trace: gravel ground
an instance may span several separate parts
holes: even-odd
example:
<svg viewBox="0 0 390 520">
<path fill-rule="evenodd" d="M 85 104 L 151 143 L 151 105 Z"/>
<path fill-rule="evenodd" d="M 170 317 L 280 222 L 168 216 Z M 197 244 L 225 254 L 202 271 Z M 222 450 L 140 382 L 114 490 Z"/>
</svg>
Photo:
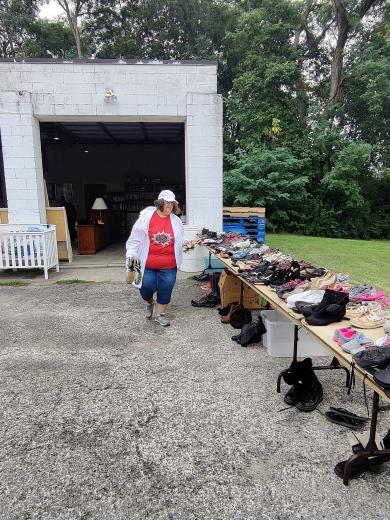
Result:
<svg viewBox="0 0 390 520">
<path fill-rule="evenodd" d="M 346 488 L 333 472 L 334 464 L 350 455 L 346 429 L 328 422 L 318 411 L 308 414 L 285 408 L 282 398 L 275 390 L 277 373 L 288 365 L 288 360 L 269 357 L 262 346 L 243 348 L 231 341 L 232 327 L 220 324 L 216 310 L 191 308 L 190 298 L 202 295 L 199 284 L 188 278 L 177 282 L 171 311 L 172 327 L 164 328 L 143 318 L 144 307 L 136 290 L 117 282 L 75 285 L 35 284 L 24 287 L 0 287 L 1 369 L 0 518 L 8 520 L 47 519 L 63 520 L 230 519 L 384 519 L 390 517 L 390 464 L 383 466 L 378 474 L 368 474 L 354 480 Z M 342 406 L 365 415 L 362 385 L 358 382 L 352 396 L 346 397 L 343 372 L 319 373 L 325 394 L 319 410 L 325 411 L 329 405 Z M 378 431 L 383 435 L 390 425 L 389 412 L 381 412 Z"/>
</svg>

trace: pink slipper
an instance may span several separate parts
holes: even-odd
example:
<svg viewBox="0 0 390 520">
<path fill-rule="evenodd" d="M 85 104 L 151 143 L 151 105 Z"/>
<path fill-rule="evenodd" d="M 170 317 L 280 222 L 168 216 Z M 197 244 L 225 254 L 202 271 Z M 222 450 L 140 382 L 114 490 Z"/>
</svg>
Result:
<svg viewBox="0 0 390 520">
<path fill-rule="evenodd" d="M 382 291 L 377 291 L 373 294 L 368 295 L 364 294 L 357 294 L 353 299 L 361 301 L 374 301 L 384 297 L 384 292 Z"/>
</svg>

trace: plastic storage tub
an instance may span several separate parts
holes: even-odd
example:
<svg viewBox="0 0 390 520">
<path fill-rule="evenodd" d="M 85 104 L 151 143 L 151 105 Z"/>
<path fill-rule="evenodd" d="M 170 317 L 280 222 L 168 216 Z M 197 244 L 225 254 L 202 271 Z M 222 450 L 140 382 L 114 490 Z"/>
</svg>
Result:
<svg viewBox="0 0 390 520">
<path fill-rule="evenodd" d="M 294 330 L 294 324 L 286 317 L 280 313 L 274 310 L 261 311 L 262 318 L 267 331 L 263 336 L 263 343 L 267 350 L 269 355 L 275 357 L 287 357 L 292 358 L 293 354 Z M 298 334 L 298 357 L 305 357 L 328 356 L 330 355 L 328 351 L 310 334 L 301 327 Z"/>
</svg>

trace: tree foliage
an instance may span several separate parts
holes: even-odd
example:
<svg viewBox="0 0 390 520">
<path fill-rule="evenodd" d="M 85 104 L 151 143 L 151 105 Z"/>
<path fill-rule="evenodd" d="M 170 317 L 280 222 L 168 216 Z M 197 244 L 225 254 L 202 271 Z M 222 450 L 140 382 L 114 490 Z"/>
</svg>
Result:
<svg viewBox="0 0 390 520">
<path fill-rule="evenodd" d="M 37 19 L 38 0 L 0 0 L 0 52 L 3 57 L 43 56 L 68 57 L 85 55 L 102 58 L 187 59 L 213 59 L 219 62 L 219 92 L 224 95 L 225 165 L 224 195 L 227 204 L 267 206 L 268 228 L 315 235 L 362 238 L 390 237 L 390 8 L 387 0 L 169 0 L 56 0 L 64 9 L 63 20 L 52 22 Z"/>
</svg>

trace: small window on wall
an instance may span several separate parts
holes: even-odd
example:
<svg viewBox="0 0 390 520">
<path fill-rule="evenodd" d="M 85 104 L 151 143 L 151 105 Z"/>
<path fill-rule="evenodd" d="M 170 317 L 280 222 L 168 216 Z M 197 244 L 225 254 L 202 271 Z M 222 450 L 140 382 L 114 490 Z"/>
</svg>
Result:
<svg viewBox="0 0 390 520">
<path fill-rule="evenodd" d="M 51 183 L 47 183 L 47 188 L 48 198 L 50 202 L 62 202 L 63 198 L 67 201 L 71 201 L 73 198 L 73 191 L 72 184 L 68 183 L 62 184 Z"/>
<path fill-rule="evenodd" d="M 2 150 L 1 133 L 0 135 L 0 207 L 5 208 L 7 207 L 7 200 L 6 191 L 5 180 L 4 167 Z"/>
</svg>

